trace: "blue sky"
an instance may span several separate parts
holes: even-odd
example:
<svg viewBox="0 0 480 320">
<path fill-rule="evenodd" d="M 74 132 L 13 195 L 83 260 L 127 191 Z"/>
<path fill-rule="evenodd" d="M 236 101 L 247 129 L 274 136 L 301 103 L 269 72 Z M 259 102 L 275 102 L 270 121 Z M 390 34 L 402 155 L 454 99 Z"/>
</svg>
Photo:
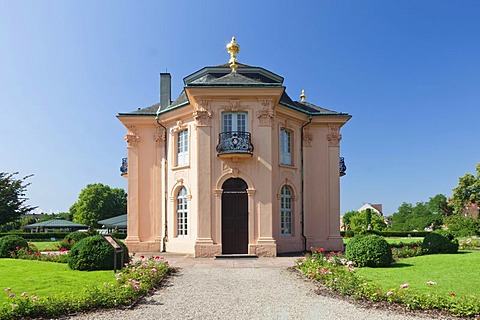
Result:
<svg viewBox="0 0 480 320">
<path fill-rule="evenodd" d="M 126 156 L 125 131 L 115 115 L 156 103 L 159 98 L 159 73 L 168 70 L 172 75 L 172 95 L 176 97 L 181 91 L 184 77 L 205 66 L 222 64 L 228 61 L 225 45 L 234 34 L 241 48 L 238 58 L 241 63 L 263 67 L 284 77 L 288 95 L 296 99 L 304 87 L 309 102 L 338 111 L 350 113 L 354 117 L 342 129 L 341 153 L 347 160 L 347 175 L 341 179 L 341 212 L 357 209 L 366 202 L 382 203 L 386 214 L 392 214 L 402 202 L 416 203 L 440 193 L 450 196 L 460 177 L 467 172 L 474 172 L 476 163 L 480 162 L 479 132 L 480 106 L 480 1 L 243 1 L 239 2 L 217 1 L 0 1 L 0 126 L 3 136 L 0 148 L 0 171 L 34 174 L 27 195 L 31 203 L 46 212 L 67 211 L 87 184 L 99 182 L 115 187 L 126 187 L 126 180 L 119 175 L 121 158 Z"/>
</svg>

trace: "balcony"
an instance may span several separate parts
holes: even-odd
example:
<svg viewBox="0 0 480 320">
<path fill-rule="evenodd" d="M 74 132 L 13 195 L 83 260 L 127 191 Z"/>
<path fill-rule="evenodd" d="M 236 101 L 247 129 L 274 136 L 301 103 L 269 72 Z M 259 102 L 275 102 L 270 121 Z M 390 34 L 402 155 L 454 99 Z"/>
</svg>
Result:
<svg viewBox="0 0 480 320">
<path fill-rule="evenodd" d="M 347 175 L 346 174 L 346 172 L 347 168 L 345 164 L 345 160 L 344 157 L 340 157 L 339 166 L 340 177 L 341 176 Z"/>
<path fill-rule="evenodd" d="M 221 158 L 233 158 L 252 157 L 254 148 L 251 142 L 251 134 L 248 132 L 233 131 L 231 132 L 223 132 L 219 134 L 219 142 L 216 148 L 217 152 L 217 156 Z"/>
<path fill-rule="evenodd" d="M 121 174 L 121 176 L 126 177 L 127 177 L 128 171 L 128 165 L 127 158 L 123 158 L 122 160 L 122 164 L 120 168 Z"/>
</svg>

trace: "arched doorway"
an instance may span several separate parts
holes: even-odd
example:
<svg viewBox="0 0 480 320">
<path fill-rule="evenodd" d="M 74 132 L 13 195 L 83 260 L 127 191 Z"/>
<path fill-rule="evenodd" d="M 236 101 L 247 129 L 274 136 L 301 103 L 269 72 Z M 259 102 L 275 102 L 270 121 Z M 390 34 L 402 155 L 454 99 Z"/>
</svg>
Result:
<svg viewBox="0 0 480 320">
<path fill-rule="evenodd" d="M 245 181 L 239 178 L 230 178 L 223 183 L 222 188 L 223 189 L 222 196 L 222 254 L 244 254 L 248 253 L 248 202 L 247 189 L 248 187 Z"/>
</svg>

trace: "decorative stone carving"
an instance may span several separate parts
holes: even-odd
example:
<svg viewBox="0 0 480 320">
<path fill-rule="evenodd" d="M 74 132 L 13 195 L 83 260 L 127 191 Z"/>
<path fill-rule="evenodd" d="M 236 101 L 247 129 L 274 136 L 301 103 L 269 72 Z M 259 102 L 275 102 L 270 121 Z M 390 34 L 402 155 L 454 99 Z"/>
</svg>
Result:
<svg viewBox="0 0 480 320">
<path fill-rule="evenodd" d="M 196 126 L 209 126 L 211 125 L 211 121 L 210 121 L 213 113 L 210 110 L 210 100 L 206 99 L 201 99 L 203 100 L 198 100 L 195 104 L 195 109 L 193 112 L 193 118 L 194 118 L 196 122 Z"/>
<path fill-rule="evenodd" d="M 160 143 L 160 141 L 165 141 L 165 130 L 162 128 L 156 128 L 154 135 L 154 140 L 156 143 Z"/>
<path fill-rule="evenodd" d="M 273 127 L 275 114 L 276 114 L 275 110 L 273 110 L 273 101 L 269 99 L 259 99 L 259 102 L 262 108 L 262 110 L 257 111 L 257 118 L 259 119 L 260 125 L 261 126 L 268 126 Z"/>
<path fill-rule="evenodd" d="M 290 120 L 286 119 L 285 121 L 280 123 L 281 127 L 283 127 L 283 128 L 292 130 L 293 128 L 292 122 Z"/>
<path fill-rule="evenodd" d="M 331 126 L 329 126 L 329 133 L 327 134 L 328 144 L 329 142 L 329 147 L 338 147 L 339 145 L 340 140 L 342 139 L 342 135 L 339 132 L 340 129 L 339 126 L 333 125 Z"/>
<path fill-rule="evenodd" d="M 229 105 L 222 107 L 227 111 L 236 112 L 245 110 L 248 107 L 243 105 L 241 105 L 240 100 L 230 100 L 229 103 Z"/>
<path fill-rule="evenodd" d="M 308 126 L 303 129 L 303 143 L 305 147 L 311 147 L 313 138 L 313 134 L 310 132 L 310 128 Z"/>
<path fill-rule="evenodd" d="M 140 137 L 138 134 L 138 132 L 135 126 L 127 126 L 127 133 L 126 133 L 124 138 L 127 143 L 127 147 L 130 148 L 136 147 L 137 143 L 140 141 Z"/>
<path fill-rule="evenodd" d="M 172 135 L 176 133 L 177 132 L 187 129 L 187 124 L 184 124 L 182 120 L 178 120 L 180 121 L 177 121 L 176 125 L 170 129 L 170 132 Z"/>
<path fill-rule="evenodd" d="M 183 184 L 184 179 L 186 175 L 186 172 L 182 170 L 183 171 L 178 171 L 174 173 L 174 178 L 177 182 L 178 183 Z M 179 182 L 180 181 L 182 182 Z"/>
</svg>

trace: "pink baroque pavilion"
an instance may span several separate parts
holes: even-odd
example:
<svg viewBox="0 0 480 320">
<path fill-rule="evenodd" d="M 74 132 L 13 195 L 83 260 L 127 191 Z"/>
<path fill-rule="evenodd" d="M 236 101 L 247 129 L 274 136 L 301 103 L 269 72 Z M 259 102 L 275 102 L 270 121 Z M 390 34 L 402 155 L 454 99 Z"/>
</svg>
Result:
<svg viewBox="0 0 480 320">
<path fill-rule="evenodd" d="M 160 102 L 149 107 L 117 115 L 127 131 L 125 136 L 128 154 L 121 167 L 122 175 L 128 179 L 127 246 L 131 252 L 160 251 L 194 254 L 197 258 L 233 254 L 246 254 L 260 256 L 275 256 L 280 253 L 301 251 L 312 247 L 323 247 L 329 250 L 343 250 L 343 243 L 340 233 L 340 177 L 345 174 L 346 168 L 340 154 L 341 127 L 351 118 L 349 114 L 328 110 L 308 102 L 303 91 L 299 101 L 294 101 L 287 95 L 282 77 L 268 70 L 239 63 L 236 58 L 240 48 L 233 37 L 227 48 L 231 58 L 227 64 L 203 68 L 184 78 L 184 89 L 175 101 L 171 101 L 171 76 L 167 73 L 160 73 Z"/>
</svg>

